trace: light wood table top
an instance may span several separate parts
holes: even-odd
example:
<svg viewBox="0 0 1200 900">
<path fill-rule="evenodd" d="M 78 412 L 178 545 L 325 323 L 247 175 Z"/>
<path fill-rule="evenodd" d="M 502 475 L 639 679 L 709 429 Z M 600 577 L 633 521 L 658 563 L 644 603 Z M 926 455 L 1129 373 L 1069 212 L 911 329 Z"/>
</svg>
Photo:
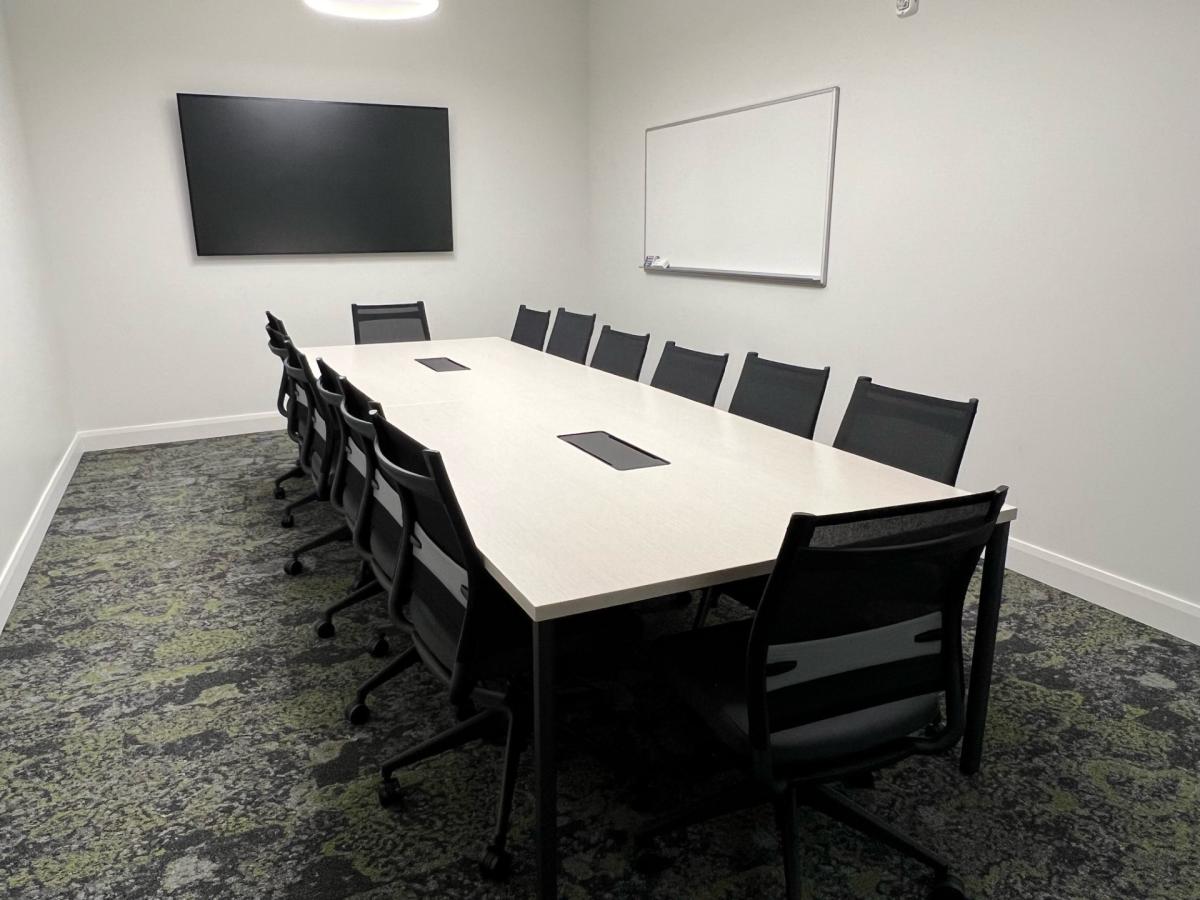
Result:
<svg viewBox="0 0 1200 900">
<path fill-rule="evenodd" d="M 383 406 L 388 419 L 417 440 L 441 452 L 473 536 L 489 570 L 536 622 L 770 572 L 792 513 L 828 514 L 945 498 L 965 492 L 635 382 L 582 366 L 495 337 L 463 340 L 304 348 L 311 361 L 320 357 Z M 670 465 L 619 472 L 557 436 L 599 429 L 668 461 Z M 470 369 L 437 373 L 414 360 L 446 356 Z M 1017 509 L 1006 506 L 1001 521 L 1014 519 Z"/>
</svg>

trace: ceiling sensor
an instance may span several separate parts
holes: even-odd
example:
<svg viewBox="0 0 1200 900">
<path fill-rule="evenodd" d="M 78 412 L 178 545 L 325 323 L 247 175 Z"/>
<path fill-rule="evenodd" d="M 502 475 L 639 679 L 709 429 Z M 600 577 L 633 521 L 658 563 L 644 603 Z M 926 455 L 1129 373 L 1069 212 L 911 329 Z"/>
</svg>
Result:
<svg viewBox="0 0 1200 900">
<path fill-rule="evenodd" d="M 914 15 L 918 9 L 919 0 L 896 0 L 896 12 L 897 16 L 902 18 Z"/>
</svg>

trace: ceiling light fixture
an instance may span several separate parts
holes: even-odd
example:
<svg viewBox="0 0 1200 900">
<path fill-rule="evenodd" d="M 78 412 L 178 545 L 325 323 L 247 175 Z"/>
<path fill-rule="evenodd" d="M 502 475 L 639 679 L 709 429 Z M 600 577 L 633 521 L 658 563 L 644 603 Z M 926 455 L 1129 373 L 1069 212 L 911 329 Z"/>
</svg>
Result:
<svg viewBox="0 0 1200 900">
<path fill-rule="evenodd" d="M 305 4 L 312 9 L 329 15 L 366 20 L 397 20 L 418 18 L 430 15 L 438 9 L 440 0 L 304 0 Z"/>
</svg>

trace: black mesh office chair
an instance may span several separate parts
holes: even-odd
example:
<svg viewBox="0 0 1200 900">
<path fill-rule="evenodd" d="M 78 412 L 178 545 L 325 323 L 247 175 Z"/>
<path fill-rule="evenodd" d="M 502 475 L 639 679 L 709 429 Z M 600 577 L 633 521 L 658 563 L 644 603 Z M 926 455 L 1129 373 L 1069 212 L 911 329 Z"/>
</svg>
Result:
<svg viewBox="0 0 1200 900">
<path fill-rule="evenodd" d="M 546 348 L 547 353 L 581 364 L 586 361 L 596 318 L 595 314 L 587 315 L 570 312 L 560 306 L 557 313 Z"/>
<path fill-rule="evenodd" d="M 608 325 L 604 325 L 599 335 L 590 365 L 594 368 L 637 381 L 639 378 L 649 342 L 650 335 L 636 335 L 614 330 Z"/>
<path fill-rule="evenodd" d="M 412 303 L 369 305 L 351 304 L 355 344 L 365 344 L 430 340 L 430 333 L 423 301 Z"/>
<path fill-rule="evenodd" d="M 804 803 L 932 868 L 937 879 L 932 897 L 961 900 L 965 894 L 946 861 L 829 785 L 915 755 L 944 753 L 961 739 L 965 725 L 961 611 L 972 574 L 1002 507 L 1007 488 L 936 502 L 824 517 L 793 515 L 773 571 L 753 619 L 686 633 L 661 641 L 662 655 L 685 701 L 735 754 L 748 771 L 747 781 L 650 824 L 640 835 L 642 839 L 766 801 L 772 802 L 784 852 L 787 898 L 799 898 L 797 803 Z"/>
<path fill-rule="evenodd" d="M 762 358 L 755 351 L 747 354 L 743 369 L 729 407 L 730 412 L 811 440 L 828 381 L 830 368 L 815 369 L 792 365 Z"/>
<path fill-rule="evenodd" d="M 316 384 L 305 356 L 289 340 L 287 358 L 283 366 L 287 384 L 286 390 L 290 421 L 294 420 L 296 432 L 300 446 L 298 465 L 312 483 L 312 491 L 285 506 L 281 526 L 288 529 L 294 526 L 294 511 L 298 508 L 328 497 L 330 460 L 325 448 L 327 430 L 316 390 Z M 293 430 L 289 424 L 289 434 Z"/>
<path fill-rule="evenodd" d="M 449 701 L 461 720 L 456 725 L 384 763 L 378 799 L 385 808 L 398 805 L 403 791 L 393 776 L 395 771 L 493 733 L 502 725 L 506 734 L 499 807 L 495 828 L 479 867 L 485 878 L 504 878 L 511 862 L 506 843 L 519 757 L 532 725 L 529 688 L 532 657 L 530 620 L 486 571 L 449 480 L 442 458 L 376 415 L 376 454 L 379 478 L 399 496 L 406 525 L 397 587 L 390 593 L 392 614 L 398 623 L 411 626 L 415 651 L 429 670 L 448 685 Z M 564 627 L 561 656 L 577 665 L 589 647 L 611 655 L 613 647 L 628 646 L 631 636 L 612 629 L 618 623 L 634 626 L 632 617 L 598 613 L 574 617 Z"/>
<path fill-rule="evenodd" d="M 331 502 L 342 511 L 345 523 L 353 535 L 357 533 L 369 488 L 375 478 L 374 427 L 370 419 L 375 415 L 382 417 L 382 408 L 343 376 L 340 380 L 342 395 L 340 410 L 342 425 L 344 457 L 336 470 L 330 494 Z M 347 595 L 327 608 L 316 628 L 317 637 L 332 638 L 337 634 L 333 619 L 337 613 L 382 593 L 384 589 L 375 579 L 369 564 L 359 549 L 361 561 L 358 577 Z M 373 656 L 384 656 L 391 650 L 385 635 L 379 635 L 370 649 Z"/>
<path fill-rule="evenodd" d="M 289 340 L 282 322 L 267 311 L 268 324 L 266 328 L 268 339 L 268 350 L 281 361 L 281 375 L 276 402 L 277 410 L 287 423 L 287 431 L 289 438 L 299 445 L 301 439 L 294 429 L 294 423 L 288 408 L 287 375 L 282 369 L 287 360 Z M 273 480 L 273 492 L 276 499 L 286 498 L 286 491 L 283 487 L 283 482 L 304 475 L 303 469 L 297 464 Z M 280 328 L 272 327 L 276 323 Z"/>
<path fill-rule="evenodd" d="M 550 320 L 550 310 L 542 311 L 530 309 L 523 304 L 519 308 L 511 338 L 513 342 L 539 350 L 543 349 Z"/>
<path fill-rule="evenodd" d="M 728 354 L 709 354 L 677 346 L 674 341 L 668 341 L 665 345 L 657 367 L 650 383 L 656 387 L 710 406 L 714 405 L 728 359 Z"/>
<path fill-rule="evenodd" d="M 314 441 L 324 444 L 315 451 L 318 457 L 327 457 L 327 469 L 324 473 L 325 483 L 317 485 L 322 498 L 329 502 L 340 515 L 343 511 L 335 491 L 346 456 L 344 444 L 344 431 L 340 411 L 343 396 L 340 375 L 318 357 L 317 363 L 320 374 L 313 385 L 316 396 L 318 416 L 314 420 Z M 301 574 L 305 569 L 301 556 L 330 543 L 350 540 L 352 536 L 350 526 L 344 524 L 296 548 L 283 568 L 286 574 L 294 576 Z"/>
<path fill-rule="evenodd" d="M 368 577 L 386 595 L 388 612 L 393 623 L 406 636 L 414 631 L 407 613 L 411 586 L 401 574 L 411 565 L 412 542 L 405 538 L 406 508 L 397 490 L 387 478 L 387 460 L 381 457 L 378 432 L 386 423 L 382 413 L 369 410 L 367 419 L 372 431 L 360 433 L 363 443 L 370 442 L 373 474 L 367 481 L 353 538 L 355 546 L 367 569 Z M 371 712 L 366 702 L 369 694 L 413 665 L 420 658 L 414 644 L 359 687 L 354 698 L 346 707 L 345 714 L 350 724 L 361 725 L 370 720 Z M 386 641 L 383 635 L 376 639 Z"/>
<path fill-rule="evenodd" d="M 393 772 L 493 732 L 502 723 L 506 729 L 501 794 L 496 826 L 480 864 L 482 875 L 499 878 L 507 875 L 512 858 L 505 847 L 520 753 L 531 726 L 510 680 L 513 668 L 520 672 L 520 649 L 528 644 L 529 623 L 484 568 L 454 494 L 440 455 L 428 450 L 382 420 L 376 420 L 377 461 L 381 478 L 396 492 L 409 512 L 406 551 L 411 564 L 401 568 L 402 582 L 394 594 L 398 600 L 409 598 L 407 610 L 393 608 L 393 616 L 412 623 L 415 651 L 430 670 L 449 685 L 451 705 L 459 711 L 460 721 L 455 726 L 384 763 L 379 799 L 384 807 L 394 806 L 401 800 L 401 788 Z M 485 690 L 480 683 L 485 679 L 497 686 Z"/>
<path fill-rule="evenodd" d="M 869 377 L 859 377 L 833 444 L 834 447 L 950 485 L 955 484 L 979 401 L 956 402 L 874 384 Z"/>
</svg>

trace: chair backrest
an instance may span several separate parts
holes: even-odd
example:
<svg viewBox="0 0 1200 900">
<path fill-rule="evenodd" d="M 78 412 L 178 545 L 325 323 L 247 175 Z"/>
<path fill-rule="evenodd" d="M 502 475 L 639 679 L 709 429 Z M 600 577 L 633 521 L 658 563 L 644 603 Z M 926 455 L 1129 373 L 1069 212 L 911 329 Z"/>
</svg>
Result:
<svg viewBox="0 0 1200 900">
<path fill-rule="evenodd" d="M 513 342 L 539 350 L 543 349 L 550 320 L 550 310 L 540 311 L 531 309 L 522 304 L 519 308 L 511 338 Z"/>
<path fill-rule="evenodd" d="M 288 333 L 283 321 L 267 310 L 265 314 L 267 321 L 267 328 L 278 332 L 286 336 Z"/>
<path fill-rule="evenodd" d="M 730 412 L 806 438 L 812 437 L 827 384 L 830 368 L 816 369 L 792 365 L 762 358 L 755 351 L 747 354 L 743 369 L 729 407 Z"/>
<path fill-rule="evenodd" d="M 833 444 L 837 448 L 950 485 L 955 484 L 978 405 L 977 399 L 959 402 L 899 390 L 872 383 L 870 378 L 864 376 L 858 379 Z"/>
<path fill-rule="evenodd" d="M 570 312 L 560 306 L 558 310 L 546 349 L 547 353 L 581 364 L 586 361 L 596 318 L 595 314 L 587 315 Z"/>
<path fill-rule="evenodd" d="M 289 355 L 284 367 L 290 408 L 295 410 L 301 445 L 298 461 L 301 467 L 311 478 L 318 493 L 324 500 L 328 495 L 331 481 L 330 474 L 333 461 L 328 451 L 329 420 L 332 415 L 318 391 L 317 382 L 306 357 L 289 342 Z"/>
<path fill-rule="evenodd" d="M 382 415 L 382 407 L 359 389 L 347 378 L 341 377 L 342 396 L 340 410 L 342 421 L 345 459 L 342 465 L 342 476 L 338 485 L 338 496 L 346 523 L 354 531 L 356 546 L 363 550 L 367 541 L 359 541 L 361 514 L 368 484 L 374 479 L 375 463 L 373 414 Z"/>
<path fill-rule="evenodd" d="M 319 374 L 316 383 L 317 394 L 327 415 L 325 424 L 327 428 L 326 445 L 330 461 L 328 500 L 340 513 L 342 510 L 341 498 L 344 488 L 346 453 L 345 448 L 344 425 L 341 413 L 341 407 L 344 397 L 342 377 L 322 359 L 318 357 L 317 362 Z"/>
<path fill-rule="evenodd" d="M 709 354 L 677 346 L 675 342 L 669 340 L 664 347 L 662 355 L 651 381 L 651 385 L 681 396 L 712 406 L 715 402 L 728 359 L 728 354 Z"/>
<path fill-rule="evenodd" d="M 266 327 L 268 338 L 268 350 L 284 364 L 288 358 L 288 349 L 290 341 L 285 332 L 274 328 L 269 323 Z M 277 411 L 285 418 L 290 419 L 288 408 L 287 375 L 281 369 L 281 379 L 277 394 Z"/>
<path fill-rule="evenodd" d="M 351 304 L 355 344 L 366 344 L 396 342 L 430 341 L 430 333 L 423 301 L 412 303 L 374 305 Z"/>
<path fill-rule="evenodd" d="M 456 704 L 466 701 L 475 686 L 479 660 L 494 644 L 501 629 L 494 627 L 506 613 L 511 614 L 512 601 L 500 591 L 486 571 L 452 487 L 440 454 L 422 445 L 391 424 L 375 416 L 377 462 L 380 479 L 398 494 L 405 514 L 408 564 L 402 567 L 404 587 L 397 595 L 407 600 L 407 620 L 411 624 L 413 641 L 423 660 L 450 680 L 451 701 Z"/>
<path fill-rule="evenodd" d="M 591 367 L 633 380 L 639 380 L 642 367 L 649 343 L 650 335 L 636 335 L 614 330 L 608 325 L 603 325 L 590 363 Z"/>
<path fill-rule="evenodd" d="M 796 514 L 792 518 L 751 627 L 746 664 L 749 733 L 754 751 L 769 755 L 770 735 L 800 726 L 861 713 L 892 732 L 877 747 L 859 746 L 863 752 L 889 746 L 900 755 L 946 749 L 961 737 L 964 725 L 961 623 L 963 602 L 973 573 L 1002 508 L 1007 487 L 988 492 L 925 503 L 828 516 Z M 904 734 L 930 723 L 929 713 L 940 694 L 945 696 L 946 716 L 942 731 L 928 738 L 904 738 Z M 903 722 L 907 709 L 924 710 L 925 720 L 896 734 L 896 721 Z"/>
</svg>

